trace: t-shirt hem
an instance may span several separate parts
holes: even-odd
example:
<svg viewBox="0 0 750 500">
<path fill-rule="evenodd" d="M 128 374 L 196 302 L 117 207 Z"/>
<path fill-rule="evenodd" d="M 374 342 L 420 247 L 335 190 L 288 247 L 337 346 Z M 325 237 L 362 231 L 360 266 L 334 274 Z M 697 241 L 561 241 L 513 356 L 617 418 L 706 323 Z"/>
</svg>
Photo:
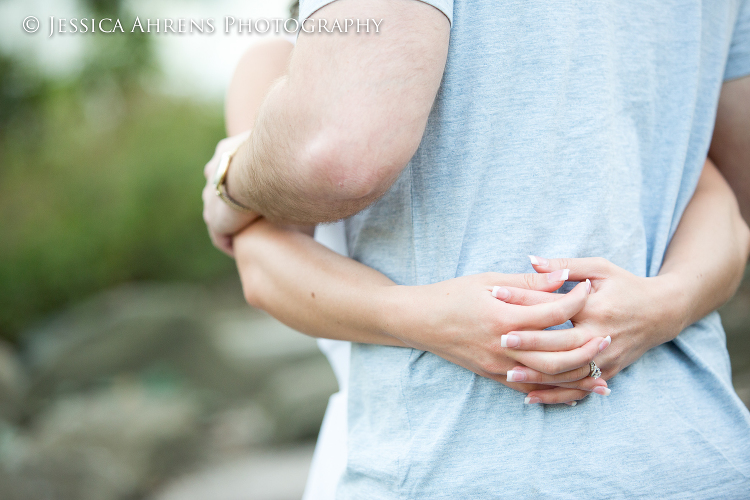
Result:
<svg viewBox="0 0 750 500">
<path fill-rule="evenodd" d="M 299 21 L 300 23 L 308 18 L 318 10 L 337 0 L 313 0 L 308 2 L 300 2 Z M 447 17 L 451 25 L 453 24 L 453 15 L 452 0 L 417 0 L 430 5 L 439 10 Z"/>
<path fill-rule="evenodd" d="M 724 81 L 733 80 L 748 76 L 750 75 L 750 53 L 742 56 L 743 57 L 734 56 L 730 64 L 727 65 L 724 76 Z"/>
</svg>

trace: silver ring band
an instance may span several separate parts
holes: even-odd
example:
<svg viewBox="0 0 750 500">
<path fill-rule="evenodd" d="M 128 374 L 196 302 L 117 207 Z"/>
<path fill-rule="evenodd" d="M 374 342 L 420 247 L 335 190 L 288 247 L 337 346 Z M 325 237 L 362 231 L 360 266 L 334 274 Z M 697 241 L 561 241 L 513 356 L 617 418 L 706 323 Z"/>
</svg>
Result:
<svg viewBox="0 0 750 500">
<path fill-rule="evenodd" d="M 600 369 L 593 360 L 590 363 L 590 376 L 594 378 L 595 379 L 599 378 L 602 374 Z"/>
</svg>

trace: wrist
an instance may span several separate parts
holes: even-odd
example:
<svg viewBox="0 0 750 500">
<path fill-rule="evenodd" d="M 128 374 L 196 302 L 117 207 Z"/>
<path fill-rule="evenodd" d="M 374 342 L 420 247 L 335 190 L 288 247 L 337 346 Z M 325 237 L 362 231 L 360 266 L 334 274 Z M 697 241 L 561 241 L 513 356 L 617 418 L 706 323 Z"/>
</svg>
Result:
<svg viewBox="0 0 750 500">
<path fill-rule="evenodd" d="M 248 151 L 251 135 L 247 135 L 242 141 L 234 150 L 230 152 L 229 162 L 226 166 L 226 172 L 223 181 L 223 191 L 231 201 L 227 203 L 234 208 L 243 207 L 238 210 L 248 212 L 253 211 L 252 204 L 248 198 L 247 193 L 250 188 L 248 180 L 248 176 L 249 158 Z"/>
<path fill-rule="evenodd" d="M 649 289 L 651 293 L 649 299 L 650 303 L 656 306 L 656 314 L 660 316 L 662 326 L 660 330 L 663 336 L 660 343 L 671 341 L 691 323 L 690 318 L 693 305 L 690 300 L 688 289 L 678 273 L 671 272 L 645 279 L 651 282 Z"/>
<path fill-rule="evenodd" d="M 379 286 L 374 295 L 374 323 L 379 332 L 392 337 L 401 344 L 407 347 L 418 348 L 409 338 L 409 333 L 413 331 L 412 325 L 415 308 L 413 302 L 413 298 L 410 294 L 415 287 L 400 285 Z"/>
</svg>

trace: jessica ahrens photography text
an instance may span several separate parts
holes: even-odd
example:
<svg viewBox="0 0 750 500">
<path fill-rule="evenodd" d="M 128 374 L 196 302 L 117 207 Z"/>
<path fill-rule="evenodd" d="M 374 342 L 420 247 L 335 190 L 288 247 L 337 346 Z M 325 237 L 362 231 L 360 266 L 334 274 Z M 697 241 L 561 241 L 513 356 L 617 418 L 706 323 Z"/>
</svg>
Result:
<svg viewBox="0 0 750 500">
<path fill-rule="evenodd" d="M 257 19 L 226 16 L 219 21 L 213 18 L 173 18 L 141 19 L 137 16 L 131 22 L 108 18 L 57 18 L 51 15 L 45 30 L 50 38 L 55 35 L 86 34 L 103 33 L 107 34 L 116 33 L 191 34 L 211 34 L 221 30 L 226 34 L 249 34 L 284 33 L 293 34 L 300 31 L 308 33 L 346 33 L 350 32 L 363 33 L 378 33 L 383 19 L 357 19 L 349 18 L 332 20 L 308 18 L 301 22 L 292 18 Z M 41 28 L 41 22 L 36 16 L 27 16 L 22 23 L 22 28 L 28 33 L 35 33 Z"/>
</svg>

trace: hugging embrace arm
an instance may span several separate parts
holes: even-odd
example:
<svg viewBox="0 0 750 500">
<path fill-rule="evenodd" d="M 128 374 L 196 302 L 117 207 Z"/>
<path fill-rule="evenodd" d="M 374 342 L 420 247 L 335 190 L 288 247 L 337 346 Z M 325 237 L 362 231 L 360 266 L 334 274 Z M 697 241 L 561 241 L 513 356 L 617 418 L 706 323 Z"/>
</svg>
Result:
<svg viewBox="0 0 750 500">
<path fill-rule="evenodd" d="M 665 43 L 644 47 L 650 36 L 624 40 L 606 23 L 591 23 L 581 32 L 573 20 L 587 20 L 590 12 L 564 12 L 571 24 L 545 25 L 548 6 L 485 6 L 475 12 L 459 2 L 370 2 L 363 11 L 356 2 L 339 0 L 318 10 L 315 17 L 383 17 L 380 38 L 302 35 L 287 72 L 264 100 L 251 134 L 231 161 L 225 189 L 240 203 L 264 215 L 224 249 L 235 252 L 248 300 L 308 334 L 355 340 L 352 355 L 352 457 L 340 490 L 345 498 L 366 490 L 381 498 L 397 493 L 485 499 L 499 473 L 510 491 L 560 491 L 560 480 L 583 492 L 606 480 L 608 497 L 627 491 L 638 497 L 649 484 L 734 494 L 750 468 L 745 446 L 750 419 L 731 388 L 721 325 L 713 311 L 735 291 L 748 253 L 748 231 L 725 181 L 705 159 L 722 79 L 748 80 L 747 41 L 733 42 L 725 74 L 720 49 L 730 46 L 734 21 L 746 32 L 750 17 L 746 4 L 720 7 L 728 22 L 711 26 L 718 17 L 704 15 L 696 25 L 689 11 L 670 10 L 668 18 L 683 18 L 679 36 L 696 36 L 716 59 L 701 57 L 698 75 L 688 59 L 669 57 L 673 31 L 659 31 Z M 306 235 L 271 223 L 317 223 L 354 214 L 349 224 L 352 262 L 320 248 Z M 573 416 L 540 406 L 508 405 L 514 393 L 495 381 L 529 392 L 541 402 L 571 402 L 594 388 L 586 364 L 593 354 L 614 395 L 588 402 Z M 748 166 L 731 144 L 746 144 L 748 127 L 729 119 L 730 140 L 723 140 L 722 103 L 711 155 L 728 179 Z M 562 463 L 579 449 L 597 449 L 621 466 L 615 471 L 597 465 L 574 477 Z M 218 223 L 209 206 L 207 219 L 215 238 L 232 236 L 256 217 L 232 214 Z M 497 33 L 476 33 L 485 8 L 508 24 L 507 33 L 533 33 L 497 43 Z M 565 269 L 571 281 L 591 280 L 591 294 L 581 285 L 566 294 L 553 294 L 545 275 Z M 426 28 L 415 40 L 397 29 L 401 18 L 419 19 Z M 527 252 L 549 257 L 601 257 L 593 259 L 535 260 L 536 275 L 525 276 Z M 520 473 L 538 459 L 550 465 L 530 480 Z M 559 71 L 551 55 L 580 57 Z M 665 88 L 662 73 L 689 73 Z M 569 318 L 574 327 L 564 331 L 542 330 Z M 599 11 L 613 25 L 626 22 L 627 16 Z M 552 33 L 556 38 L 537 53 L 534 41 Z M 393 124 L 378 119 L 383 109 L 394 116 Z M 451 49 L 447 47 L 448 20 L 452 14 Z M 664 12 L 638 12 L 657 21 Z M 624 71 L 607 73 L 610 59 Z M 694 431 L 699 425 L 711 425 L 711 433 Z M 731 182 L 744 206 L 741 185 Z M 604 336 L 613 343 L 599 354 Z M 539 54 L 530 68 L 526 54 Z M 421 98 L 407 90 L 422 88 Z"/>
<path fill-rule="evenodd" d="M 730 189 L 708 160 L 695 193 L 684 215 L 658 278 L 639 278 L 601 259 L 551 260 L 534 267 L 545 274 L 570 268 L 570 281 L 593 280 L 592 304 L 583 309 L 587 299 L 580 289 L 571 297 L 526 291 L 553 292 L 562 285 L 562 281 L 549 281 L 546 275 L 505 275 L 488 273 L 425 287 L 398 287 L 382 273 L 334 253 L 312 240 L 308 233 L 262 220 L 250 226 L 234 241 L 238 266 L 248 303 L 267 311 L 296 330 L 318 337 L 415 348 L 430 351 L 486 377 L 509 383 L 507 372 L 513 369 L 512 376 L 526 383 L 508 384 L 531 395 L 534 401 L 546 403 L 569 402 L 584 397 L 587 392 L 606 383 L 589 378 L 588 362 L 596 358 L 607 380 L 656 345 L 671 340 L 684 328 L 717 308 L 733 294 L 743 273 L 748 250 L 748 233 Z M 227 98 L 227 126 L 230 136 L 240 136 L 253 125 L 257 111 L 272 82 L 284 74 L 292 45 L 280 40 L 251 49 L 238 68 Z M 577 326 L 563 333 L 537 331 L 572 319 Z M 499 285 L 508 296 L 503 303 L 492 298 L 490 292 Z M 600 356 L 599 346 L 608 335 L 616 344 Z M 541 390 L 540 384 L 560 384 L 568 390 Z M 509 349 L 501 346 L 501 336 L 511 334 Z M 511 306 L 534 306 L 528 309 Z"/>
</svg>

